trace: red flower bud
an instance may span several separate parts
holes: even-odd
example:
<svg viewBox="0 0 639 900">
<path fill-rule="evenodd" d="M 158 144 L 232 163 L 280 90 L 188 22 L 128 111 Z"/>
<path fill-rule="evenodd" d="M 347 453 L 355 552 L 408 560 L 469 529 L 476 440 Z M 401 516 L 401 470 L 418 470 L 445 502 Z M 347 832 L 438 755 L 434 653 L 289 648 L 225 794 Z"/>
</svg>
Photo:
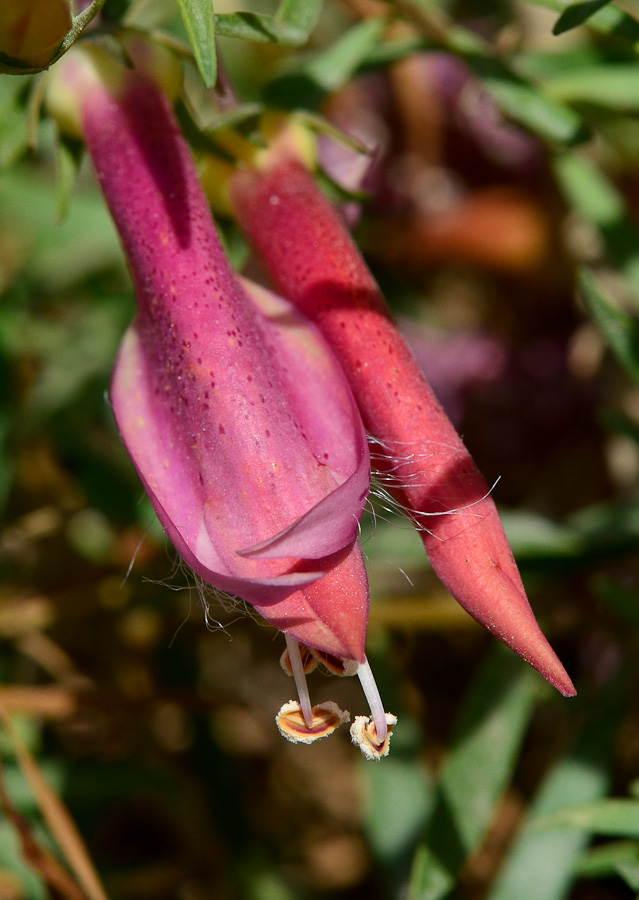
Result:
<svg viewBox="0 0 639 900">
<path fill-rule="evenodd" d="M 443 411 L 391 317 L 380 292 L 348 232 L 303 165 L 290 155 L 273 153 L 264 158 L 262 169 L 246 168 L 235 173 L 231 190 L 236 215 L 252 244 L 266 264 L 279 290 L 318 324 L 343 365 L 367 429 L 379 447 L 379 465 L 390 486 L 419 529 L 435 572 L 467 611 L 526 660 L 566 696 L 575 694 L 573 684 L 541 631 L 528 602 L 521 579 L 489 489 L 460 438 Z"/>
</svg>

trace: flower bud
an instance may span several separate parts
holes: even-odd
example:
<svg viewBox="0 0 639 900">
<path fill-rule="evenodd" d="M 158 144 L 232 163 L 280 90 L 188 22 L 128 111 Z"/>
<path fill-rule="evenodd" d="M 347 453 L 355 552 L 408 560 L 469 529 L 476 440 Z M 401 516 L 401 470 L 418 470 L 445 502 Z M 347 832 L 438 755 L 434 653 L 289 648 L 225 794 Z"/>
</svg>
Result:
<svg viewBox="0 0 639 900">
<path fill-rule="evenodd" d="M 19 74 L 45 69 L 54 61 L 56 52 L 72 26 L 72 17 L 68 0 L 3 0 L 0 4 L 0 73 Z"/>
</svg>

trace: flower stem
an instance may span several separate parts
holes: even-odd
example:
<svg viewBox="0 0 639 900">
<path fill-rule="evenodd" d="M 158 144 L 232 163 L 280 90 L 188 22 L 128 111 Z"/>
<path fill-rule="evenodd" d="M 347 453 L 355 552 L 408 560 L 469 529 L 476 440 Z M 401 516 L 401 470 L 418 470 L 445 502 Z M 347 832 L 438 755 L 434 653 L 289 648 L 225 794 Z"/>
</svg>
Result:
<svg viewBox="0 0 639 900">
<path fill-rule="evenodd" d="M 360 664 L 357 671 L 363 690 L 370 707 L 372 719 L 375 726 L 378 745 L 382 745 L 386 739 L 387 735 L 387 724 L 386 715 L 379 691 L 372 672 L 370 665 L 367 660 Z"/>
<path fill-rule="evenodd" d="M 309 693 L 298 643 L 296 640 L 286 635 L 286 642 L 301 709 L 305 724 L 310 728 L 313 722 L 313 716 Z"/>
</svg>

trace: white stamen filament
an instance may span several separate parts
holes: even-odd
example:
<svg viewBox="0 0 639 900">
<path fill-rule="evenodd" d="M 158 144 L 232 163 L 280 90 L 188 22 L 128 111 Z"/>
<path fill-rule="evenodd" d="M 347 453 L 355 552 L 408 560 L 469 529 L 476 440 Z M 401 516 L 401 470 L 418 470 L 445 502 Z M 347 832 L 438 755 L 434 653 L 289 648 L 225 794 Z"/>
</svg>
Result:
<svg viewBox="0 0 639 900">
<path fill-rule="evenodd" d="M 366 659 L 365 662 L 360 664 L 357 670 L 357 674 L 360 680 L 365 695 L 370 707 L 372 719 L 376 730 L 378 747 L 382 745 L 386 739 L 388 731 L 387 726 L 386 715 L 379 691 L 369 664 Z"/>
<path fill-rule="evenodd" d="M 306 725 L 310 728 L 313 723 L 313 716 L 309 693 L 298 643 L 295 639 L 285 635 L 289 657 L 298 694 L 302 714 Z"/>
</svg>

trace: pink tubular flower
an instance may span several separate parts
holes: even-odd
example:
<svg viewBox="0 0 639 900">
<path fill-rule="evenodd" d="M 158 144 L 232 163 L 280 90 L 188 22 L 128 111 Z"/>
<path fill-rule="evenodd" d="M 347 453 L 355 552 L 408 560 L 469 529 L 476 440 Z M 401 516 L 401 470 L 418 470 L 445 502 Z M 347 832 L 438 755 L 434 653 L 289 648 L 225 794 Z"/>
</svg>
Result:
<svg viewBox="0 0 639 900">
<path fill-rule="evenodd" d="M 161 522 L 183 559 L 209 584 L 245 599 L 286 636 L 290 659 L 300 693 L 300 719 L 282 733 L 322 737 L 344 720 L 331 709 L 311 710 L 300 661 L 298 641 L 326 655 L 352 661 L 372 702 L 380 745 L 386 737 L 386 722 L 365 656 L 369 588 L 357 531 L 370 483 L 370 461 L 361 419 L 343 372 L 317 329 L 287 302 L 258 287 L 239 282 L 226 259 L 188 151 L 166 96 L 133 70 L 105 82 L 80 54 L 65 61 L 58 77 L 67 92 L 71 84 L 80 105 L 82 131 L 128 259 L 138 298 L 138 316 L 124 337 L 112 383 L 112 404 L 121 434 Z M 282 709 L 284 727 L 296 712 Z"/>
<path fill-rule="evenodd" d="M 444 413 L 387 310 L 383 297 L 343 224 L 306 169 L 284 143 L 262 159 L 262 167 L 240 169 L 233 177 L 232 199 L 239 222 L 264 262 L 279 290 L 319 325 L 346 372 L 366 427 L 375 442 L 382 476 L 418 527 L 435 571 L 460 604 L 488 629 L 536 668 L 547 680 L 567 696 L 575 694 L 571 680 L 541 632 L 529 604 L 516 565 L 488 487 L 450 421 Z"/>
</svg>

